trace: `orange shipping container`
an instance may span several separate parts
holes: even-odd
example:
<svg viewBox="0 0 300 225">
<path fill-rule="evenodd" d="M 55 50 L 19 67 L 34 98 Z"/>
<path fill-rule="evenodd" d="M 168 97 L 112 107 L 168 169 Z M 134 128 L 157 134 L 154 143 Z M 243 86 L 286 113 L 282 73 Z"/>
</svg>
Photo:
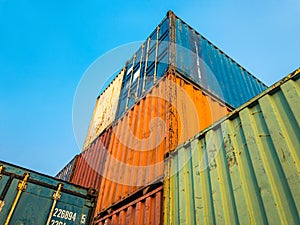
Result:
<svg viewBox="0 0 300 225">
<path fill-rule="evenodd" d="M 111 127 L 103 132 L 100 136 L 93 141 L 85 151 L 77 156 L 77 160 L 74 169 L 73 176 L 71 180 L 72 183 L 80 185 L 86 187 L 91 187 L 97 189 L 101 188 L 100 187 L 104 165 L 106 159 L 108 146 L 110 141 L 111 135 Z"/>
<path fill-rule="evenodd" d="M 163 177 L 164 155 L 173 150 L 180 144 L 191 138 L 197 133 L 210 125 L 217 120 L 231 111 L 226 106 L 171 71 L 169 71 L 167 75 L 162 79 L 113 126 L 111 140 L 108 149 L 108 153 L 99 194 L 98 202 L 96 212 L 101 212 L 135 192 L 142 187 L 160 180 Z"/>
<path fill-rule="evenodd" d="M 138 225 L 147 224 L 158 225 L 162 224 L 162 193 L 163 191 L 161 186 L 152 191 L 135 200 L 131 201 L 127 204 L 119 208 L 114 210 L 108 214 L 99 218 L 95 220 L 94 225 L 108 225 L 117 224 L 124 225 L 122 224 Z"/>
</svg>

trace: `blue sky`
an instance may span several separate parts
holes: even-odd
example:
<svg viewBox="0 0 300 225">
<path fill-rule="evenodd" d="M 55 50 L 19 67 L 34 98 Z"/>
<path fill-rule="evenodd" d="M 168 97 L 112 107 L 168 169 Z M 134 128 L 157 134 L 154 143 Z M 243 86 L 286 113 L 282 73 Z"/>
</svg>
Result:
<svg viewBox="0 0 300 225">
<path fill-rule="evenodd" d="M 270 85 L 300 66 L 300 19 L 300 0 L 261 1 L 255 0 L 224 0 L 198 1 L 194 0 L 162 1 L 155 0 L 139 1 L 67 1 L 33 1 L 0 0 L 0 159 L 45 173 L 54 175 L 76 154 L 80 152 L 74 137 L 72 123 L 72 106 L 76 88 L 83 74 L 96 59 L 110 50 L 126 43 L 144 40 L 154 29 L 170 9 L 221 49 L 268 85 Z M 88 105 L 91 115 L 93 105 Z M 88 124 L 81 129 L 87 129 Z"/>
</svg>

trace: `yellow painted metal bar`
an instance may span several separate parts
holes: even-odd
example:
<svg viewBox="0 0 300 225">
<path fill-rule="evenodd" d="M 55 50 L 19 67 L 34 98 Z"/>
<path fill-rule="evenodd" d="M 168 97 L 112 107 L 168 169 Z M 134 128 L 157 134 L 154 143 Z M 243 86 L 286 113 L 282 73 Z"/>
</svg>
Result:
<svg viewBox="0 0 300 225">
<path fill-rule="evenodd" d="M 10 221 L 14 211 L 16 207 L 22 193 L 26 188 L 27 184 L 27 181 L 29 177 L 29 173 L 25 173 L 24 176 L 23 180 L 21 181 L 19 181 L 17 188 L 18 191 L 11 208 L 4 224 L 4 225 L 8 225 Z"/>
<path fill-rule="evenodd" d="M 51 209 L 49 214 L 48 217 L 46 224 L 47 225 L 49 225 L 50 224 L 53 213 L 58 200 L 61 198 L 61 190 L 63 186 L 63 185 L 61 182 L 58 186 L 58 189 L 54 192 L 53 197 L 53 201 Z"/>
<path fill-rule="evenodd" d="M 2 165 L 0 165 L 0 180 L 2 178 L 2 174 L 1 174 L 4 168 L 4 166 Z"/>
</svg>

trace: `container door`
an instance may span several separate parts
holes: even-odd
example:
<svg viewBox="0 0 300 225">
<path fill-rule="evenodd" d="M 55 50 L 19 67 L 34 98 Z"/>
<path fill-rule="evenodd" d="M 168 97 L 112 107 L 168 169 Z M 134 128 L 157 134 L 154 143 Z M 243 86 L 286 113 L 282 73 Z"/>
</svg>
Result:
<svg viewBox="0 0 300 225">
<path fill-rule="evenodd" d="M 46 185 L 35 180 L 24 182 L 25 186 L 21 186 L 25 177 L 17 177 L 13 174 L 10 176 L 2 175 L 0 182 L 1 203 L 0 220 L 0 224 L 9 225 L 28 225 L 47 224 L 48 220 L 50 225 L 68 225 L 72 224 L 77 225 L 88 224 L 88 221 L 91 215 L 89 213 L 92 207 L 89 206 L 88 201 L 81 197 L 78 197 L 71 194 L 64 193 L 60 193 L 60 196 L 55 204 L 53 204 L 54 201 L 53 196 L 57 191 L 50 185 Z M 53 211 L 51 212 L 52 207 L 53 207 Z"/>
</svg>

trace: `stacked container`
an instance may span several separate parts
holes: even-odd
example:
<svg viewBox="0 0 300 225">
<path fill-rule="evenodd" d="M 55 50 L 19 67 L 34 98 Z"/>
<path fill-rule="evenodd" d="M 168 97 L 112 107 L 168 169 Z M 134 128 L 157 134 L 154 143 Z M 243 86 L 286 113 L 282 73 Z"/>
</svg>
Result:
<svg viewBox="0 0 300 225">
<path fill-rule="evenodd" d="M 162 187 L 164 175 L 164 163 L 169 154 L 181 144 L 193 137 L 198 132 L 206 128 L 219 119 L 266 88 L 260 81 L 231 59 L 206 39 L 196 32 L 170 11 L 156 29 L 126 64 L 115 123 L 113 123 L 111 140 L 108 149 L 107 159 L 104 166 L 103 177 L 99 191 L 99 197 L 96 212 L 98 212 L 98 221 L 103 221 L 102 217 L 108 218 L 113 215 L 117 215 L 117 211 L 129 204 L 128 198 L 131 202 L 143 198 L 141 195 L 135 199 L 136 194 L 142 192 L 146 196 L 154 185 Z"/>
<path fill-rule="evenodd" d="M 300 130 L 300 68 L 287 77 L 271 87 L 224 118 L 198 134 L 186 143 L 177 147 L 170 155 L 165 164 L 164 199 L 164 224 L 262 224 L 300 224 L 299 214 L 300 210 L 300 172 L 299 168 Z"/>
<path fill-rule="evenodd" d="M 120 92 L 122 84 L 124 74 L 124 70 L 123 68 L 115 78 L 108 86 L 98 97 L 95 105 L 94 110 L 88 131 L 85 142 L 83 147 L 83 151 L 86 150 L 89 145 L 105 130 L 112 124 L 115 119 L 119 100 Z"/>
<path fill-rule="evenodd" d="M 265 85 L 215 46 L 172 13 L 168 12 L 165 18 L 126 64 L 124 68 L 111 84 L 100 96 L 97 100 L 93 116 L 83 150 L 73 165 L 70 181 L 83 185 L 90 185 L 100 190 L 96 210 L 96 224 L 161 224 L 163 220 L 162 215 L 162 194 L 165 188 L 163 184 L 164 174 L 166 170 L 165 160 L 170 158 L 171 153 L 199 132 L 203 130 L 239 106 L 266 89 Z M 101 139 L 106 143 L 100 147 L 96 142 Z M 82 163 L 83 154 L 89 159 Z M 64 174 L 68 174 L 69 166 Z"/>
</svg>

